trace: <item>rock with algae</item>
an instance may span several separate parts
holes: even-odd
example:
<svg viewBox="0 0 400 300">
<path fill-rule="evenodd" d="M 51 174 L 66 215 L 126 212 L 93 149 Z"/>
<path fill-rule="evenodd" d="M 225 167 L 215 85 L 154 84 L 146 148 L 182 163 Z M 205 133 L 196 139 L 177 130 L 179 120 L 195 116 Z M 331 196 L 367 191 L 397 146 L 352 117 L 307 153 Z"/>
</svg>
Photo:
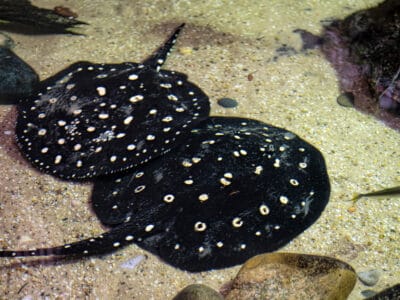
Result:
<svg viewBox="0 0 400 300">
<path fill-rule="evenodd" d="M 283 253 L 269 253 L 256 256 L 250 259 L 244 264 L 234 280 L 232 284 L 232 288 L 227 294 L 225 299 L 229 300 L 264 299 L 346 299 L 352 290 L 356 282 L 357 277 L 353 268 L 349 265 L 343 262 L 330 257 L 282 252 Z"/>
<path fill-rule="evenodd" d="M 223 299 L 222 295 L 218 293 L 218 292 L 207 286 L 202 284 L 193 284 L 186 287 L 177 294 L 173 299 L 174 300 L 206 300 L 204 299 L 211 300 L 223 300 Z"/>
<path fill-rule="evenodd" d="M 342 20 L 337 20 L 325 27 L 323 35 L 322 50 L 337 72 L 342 92 L 354 94 L 354 106 L 360 111 L 371 114 L 380 119 L 393 128 L 400 129 L 400 36 L 400 0 L 386 0 L 377 6 L 369 9 L 356 12 Z"/>
</svg>

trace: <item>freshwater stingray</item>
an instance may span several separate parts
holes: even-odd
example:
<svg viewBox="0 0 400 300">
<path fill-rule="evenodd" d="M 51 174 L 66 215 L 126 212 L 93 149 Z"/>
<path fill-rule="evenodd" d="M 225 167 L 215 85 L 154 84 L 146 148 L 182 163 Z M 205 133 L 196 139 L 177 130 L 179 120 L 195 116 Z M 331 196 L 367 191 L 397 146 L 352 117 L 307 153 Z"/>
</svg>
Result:
<svg viewBox="0 0 400 300">
<path fill-rule="evenodd" d="M 211 117 L 192 130 L 184 143 L 164 155 L 123 174 L 101 177 L 95 181 L 92 194 L 92 202 L 95 213 L 104 224 L 110 226 L 111 230 L 95 237 L 57 247 L 23 251 L 0 251 L 0 257 L 63 255 L 84 256 L 110 253 L 132 242 L 157 255 L 168 263 L 181 269 L 194 272 L 234 266 L 257 254 L 278 249 L 287 243 L 315 222 L 324 209 L 329 199 L 330 185 L 323 157 L 318 150 L 291 132 L 251 119 L 221 117 Z"/>
<path fill-rule="evenodd" d="M 160 69 L 170 52 L 183 25 L 181 24 L 163 46 L 158 49 L 153 55 L 142 63 L 125 62 L 120 64 L 96 64 L 89 62 L 77 62 L 42 82 L 36 93 L 20 102 L 18 106 L 19 111 L 16 128 L 16 134 L 19 148 L 33 165 L 42 171 L 66 179 L 86 179 L 127 169 L 143 163 L 168 151 L 179 143 L 193 126 L 209 116 L 209 100 L 199 87 L 188 81 L 185 74 Z"/>
</svg>

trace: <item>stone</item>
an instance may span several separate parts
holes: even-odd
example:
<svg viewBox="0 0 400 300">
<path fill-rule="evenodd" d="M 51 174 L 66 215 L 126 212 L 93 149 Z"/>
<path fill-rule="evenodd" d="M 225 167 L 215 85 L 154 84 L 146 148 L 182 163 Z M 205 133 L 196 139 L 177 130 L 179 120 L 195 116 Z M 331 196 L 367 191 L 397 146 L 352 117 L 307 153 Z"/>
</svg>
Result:
<svg viewBox="0 0 400 300">
<path fill-rule="evenodd" d="M 248 260 L 243 266 L 233 281 L 232 288 L 226 295 L 226 300 L 262 299 L 346 299 L 352 290 L 356 282 L 356 274 L 353 268 L 349 265 L 343 262 L 330 257 L 282 252 L 280 253 L 269 253 L 256 256 Z"/>
<path fill-rule="evenodd" d="M 173 299 L 174 300 L 206 300 L 204 299 L 211 300 L 223 300 L 223 299 L 222 295 L 218 293 L 218 292 L 207 286 L 202 284 L 193 284 L 186 287 L 177 294 Z"/>
<path fill-rule="evenodd" d="M 365 271 L 357 273 L 359 280 L 365 285 L 369 286 L 373 286 L 379 281 L 380 273 L 378 270 L 368 270 L 370 271 Z"/>
</svg>

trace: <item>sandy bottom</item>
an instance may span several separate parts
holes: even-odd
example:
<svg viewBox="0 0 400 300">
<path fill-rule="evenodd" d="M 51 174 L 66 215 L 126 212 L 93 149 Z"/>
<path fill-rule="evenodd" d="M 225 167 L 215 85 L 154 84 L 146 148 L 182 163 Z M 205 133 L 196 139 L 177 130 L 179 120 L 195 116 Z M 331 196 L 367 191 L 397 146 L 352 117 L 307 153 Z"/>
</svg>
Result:
<svg viewBox="0 0 400 300">
<path fill-rule="evenodd" d="M 348 262 L 358 271 L 377 269 L 383 274 L 374 289 L 378 290 L 400 282 L 399 246 L 400 216 L 400 203 L 398 199 L 362 199 L 353 212 L 348 211 L 352 194 L 396 185 L 400 182 L 398 150 L 400 146 L 399 134 L 371 117 L 337 105 L 338 87 L 334 71 L 317 49 L 305 54 L 283 56 L 274 62 L 275 50 L 284 43 L 300 50 L 300 38 L 291 31 L 299 27 L 318 34 L 321 29 L 321 20 L 345 16 L 356 10 L 374 5 L 379 1 L 291 1 L 216 1 L 212 0 L 148 1 L 102 1 L 86 0 L 53 1 L 37 0 L 34 4 L 49 8 L 58 5 L 68 6 L 90 25 L 79 30 L 87 36 L 53 35 L 27 36 L 15 33 L 10 33 L 16 44 L 15 52 L 35 68 L 43 79 L 79 60 L 112 63 L 127 61 L 139 62 L 161 44 L 175 25 L 184 22 L 188 23 L 165 68 L 184 72 L 210 96 L 213 115 L 230 115 L 254 118 L 293 131 L 319 148 L 326 159 L 332 187 L 331 199 L 321 218 L 310 228 L 281 250 L 332 256 Z M 1 259 L 0 264 L 0 299 L 71 299 L 169 299 L 185 286 L 192 283 L 204 283 L 218 289 L 234 277 L 239 267 L 195 274 L 179 271 L 163 263 L 159 259 L 133 245 L 112 255 L 68 263 Z M 62 182 L 37 172 L 23 159 L 14 143 L 15 108 L 11 106 L 0 106 L 0 248 L 29 248 L 57 245 L 98 234 L 104 230 L 89 209 L 90 185 Z M 239 107 L 232 109 L 225 109 L 215 104 L 220 97 L 229 97 L 239 101 Z M 133 269 L 120 268 L 121 263 L 143 254 L 147 258 Z M 358 283 L 350 298 L 361 299 L 360 291 L 368 288 Z M 185 47 L 193 48 L 193 52 L 183 51 Z"/>
</svg>

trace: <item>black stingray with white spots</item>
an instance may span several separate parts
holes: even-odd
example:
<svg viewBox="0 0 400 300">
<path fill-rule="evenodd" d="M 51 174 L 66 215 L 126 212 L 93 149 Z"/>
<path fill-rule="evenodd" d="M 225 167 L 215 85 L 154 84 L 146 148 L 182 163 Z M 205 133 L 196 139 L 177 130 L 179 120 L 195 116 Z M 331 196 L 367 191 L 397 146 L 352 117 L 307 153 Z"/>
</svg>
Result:
<svg viewBox="0 0 400 300">
<path fill-rule="evenodd" d="M 19 111 L 16 129 L 17 140 L 22 152 L 34 166 L 44 172 L 66 179 L 86 179 L 127 169 L 143 163 L 168 151 L 179 143 L 193 126 L 209 116 L 209 98 L 194 84 L 188 81 L 186 74 L 160 69 L 171 49 L 183 25 L 181 25 L 161 48 L 152 56 L 141 64 L 129 62 L 118 64 L 95 64 L 88 62 L 78 62 L 42 82 L 39 89 L 35 94 L 19 103 L 18 107 Z"/>
<path fill-rule="evenodd" d="M 323 157 L 318 150 L 291 132 L 254 120 L 238 118 L 212 117 L 192 130 L 184 143 L 162 156 L 140 166 L 128 173 L 100 178 L 95 181 L 92 196 L 94 211 L 102 222 L 111 227 L 110 231 L 97 237 L 58 247 L 27 251 L 2 251 L 0 256 L 75 255 L 92 255 L 109 253 L 131 243 L 135 243 L 158 256 L 171 265 L 189 271 L 199 271 L 234 266 L 257 254 L 275 250 L 286 244 L 316 221 L 327 204 L 330 192 L 330 185 Z"/>
</svg>

